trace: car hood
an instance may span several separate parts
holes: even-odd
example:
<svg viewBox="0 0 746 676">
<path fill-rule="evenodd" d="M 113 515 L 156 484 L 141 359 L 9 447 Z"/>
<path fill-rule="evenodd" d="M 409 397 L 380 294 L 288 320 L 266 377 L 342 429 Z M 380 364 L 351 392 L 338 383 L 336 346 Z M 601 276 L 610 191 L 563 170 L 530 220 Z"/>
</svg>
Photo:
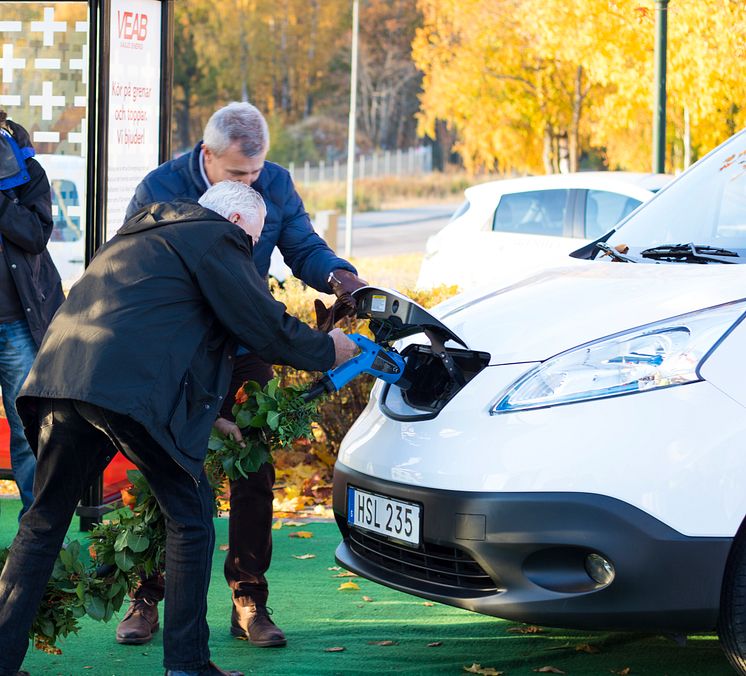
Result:
<svg viewBox="0 0 746 676">
<path fill-rule="evenodd" d="M 746 297 L 746 265 L 640 264 L 609 263 L 597 261 L 589 261 L 545 271 L 498 290 L 483 287 L 455 297 L 433 308 L 431 312 L 463 340 L 470 349 L 490 352 L 490 365 L 522 362 L 541 361 L 580 344 L 660 320 Z"/>
</svg>

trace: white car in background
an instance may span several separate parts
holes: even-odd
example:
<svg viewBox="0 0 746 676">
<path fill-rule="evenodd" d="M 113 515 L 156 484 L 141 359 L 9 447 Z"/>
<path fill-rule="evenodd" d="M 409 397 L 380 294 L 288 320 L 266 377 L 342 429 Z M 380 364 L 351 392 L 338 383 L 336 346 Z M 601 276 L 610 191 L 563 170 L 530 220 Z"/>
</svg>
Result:
<svg viewBox="0 0 746 676">
<path fill-rule="evenodd" d="M 50 182 L 52 197 L 52 211 L 54 226 L 47 248 L 61 276 L 63 287 L 66 291 L 83 274 L 85 262 L 86 159 L 76 156 L 39 154 L 35 157 L 44 169 Z"/>
<path fill-rule="evenodd" d="M 464 291 L 485 284 L 505 286 L 545 268 L 563 264 L 567 255 L 584 244 L 602 236 L 673 178 L 667 175 L 624 172 L 581 172 L 493 181 L 467 188 L 464 202 L 444 228 L 429 239 L 417 283 L 418 288 L 428 288 L 444 284 L 457 286 Z"/>
<path fill-rule="evenodd" d="M 542 272 L 506 288 L 484 289 L 455 297 L 428 312 L 381 292 L 373 297 L 377 313 L 394 317 L 387 325 L 369 323 L 381 335 L 383 326 L 406 362 L 402 387 L 377 381 L 368 404 L 342 442 L 334 472 L 334 511 L 343 539 L 336 552 L 337 561 L 350 571 L 398 590 L 484 614 L 541 625 L 600 630 L 619 629 L 684 634 L 717 630 L 726 655 L 739 673 L 746 672 L 746 240 L 746 130 L 707 155 L 629 217 L 620 228 L 586 249 L 587 260 Z M 367 287 L 354 293 L 363 311 Z"/>
</svg>

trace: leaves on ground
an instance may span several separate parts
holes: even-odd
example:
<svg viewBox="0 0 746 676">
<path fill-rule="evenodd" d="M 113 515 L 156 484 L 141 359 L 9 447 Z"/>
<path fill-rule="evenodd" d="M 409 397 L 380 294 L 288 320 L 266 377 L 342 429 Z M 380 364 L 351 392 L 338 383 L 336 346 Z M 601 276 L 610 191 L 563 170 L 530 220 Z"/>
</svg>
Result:
<svg viewBox="0 0 746 676">
<path fill-rule="evenodd" d="M 358 575 L 350 571 L 343 571 L 331 577 L 337 578 L 358 577 L 360 577 Z M 332 568 L 329 569 L 332 570 Z"/>
<path fill-rule="evenodd" d="M 552 666 L 545 666 L 533 669 L 534 672 L 541 673 L 565 674 L 566 672 L 556 667 Z"/>
<path fill-rule="evenodd" d="M 345 582 L 340 584 L 339 588 L 337 589 L 341 591 L 350 590 L 358 590 L 361 588 L 360 587 L 357 583 L 353 582 Z"/>
<path fill-rule="evenodd" d="M 426 647 L 430 648 L 433 647 L 439 647 L 443 645 L 442 641 L 436 641 L 434 642 L 428 643 Z"/>
<path fill-rule="evenodd" d="M 337 646 L 333 647 L 329 647 L 324 649 L 324 652 L 341 652 L 345 651 L 345 648 L 340 646 Z"/>
<path fill-rule="evenodd" d="M 631 668 L 630 667 L 626 667 L 620 670 L 610 670 L 610 673 L 614 674 L 618 676 L 629 676 L 632 672 Z"/>
<path fill-rule="evenodd" d="M 379 641 L 369 641 L 368 643 L 369 645 L 388 646 L 393 646 L 398 645 L 400 644 L 396 641 L 390 640 L 383 640 Z"/>
<path fill-rule="evenodd" d="M 219 550 L 222 551 L 228 551 L 229 549 L 229 545 L 227 544 L 222 544 L 219 546 Z"/>
<path fill-rule="evenodd" d="M 511 633 L 530 634 L 534 634 L 543 633 L 544 629 L 538 626 L 534 625 L 522 625 L 524 626 L 509 627 L 506 631 Z"/>
<path fill-rule="evenodd" d="M 575 647 L 576 652 L 584 652 L 590 654 L 597 654 L 601 652 L 599 648 L 595 646 L 590 644 L 584 643 L 585 644 L 580 644 Z"/>
<path fill-rule="evenodd" d="M 291 555 L 296 559 L 303 560 L 316 558 L 315 554 L 306 553 L 308 554 L 298 555 Z"/>
<path fill-rule="evenodd" d="M 293 538 L 308 539 L 313 538 L 313 533 L 308 531 L 297 531 L 289 533 L 289 537 Z"/>
<path fill-rule="evenodd" d="M 498 671 L 491 667 L 482 667 L 479 663 L 474 663 L 469 667 L 463 667 L 464 671 L 468 673 L 479 674 L 485 676 L 500 676 L 505 672 Z"/>
<path fill-rule="evenodd" d="M 373 602 L 374 599 L 368 596 L 363 596 L 362 599 L 363 601 L 368 602 Z"/>
<path fill-rule="evenodd" d="M 433 607 L 435 604 L 432 602 L 424 602 L 422 605 L 426 607 Z"/>
</svg>

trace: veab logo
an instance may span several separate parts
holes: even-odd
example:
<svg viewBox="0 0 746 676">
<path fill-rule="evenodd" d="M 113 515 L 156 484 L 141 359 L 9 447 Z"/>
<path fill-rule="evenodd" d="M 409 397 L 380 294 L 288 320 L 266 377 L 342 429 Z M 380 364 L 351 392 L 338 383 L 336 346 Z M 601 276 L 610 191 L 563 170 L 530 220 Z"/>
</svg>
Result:
<svg viewBox="0 0 746 676">
<path fill-rule="evenodd" d="M 136 13 L 129 11 L 118 11 L 118 24 L 119 38 L 125 40 L 134 40 L 143 41 L 147 38 L 148 15 L 143 13 Z"/>
</svg>

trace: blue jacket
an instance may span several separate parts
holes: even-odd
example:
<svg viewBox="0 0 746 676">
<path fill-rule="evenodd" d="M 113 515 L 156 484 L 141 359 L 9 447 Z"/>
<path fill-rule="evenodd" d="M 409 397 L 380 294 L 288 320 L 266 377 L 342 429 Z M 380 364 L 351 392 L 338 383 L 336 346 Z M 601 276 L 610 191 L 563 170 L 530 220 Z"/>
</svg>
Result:
<svg viewBox="0 0 746 676">
<path fill-rule="evenodd" d="M 335 254 L 314 230 L 308 214 L 287 170 L 271 162 L 266 161 L 259 177 L 252 185 L 263 197 L 267 207 L 267 215 L 261 236 L 253 251 L 254 262 L 259 273 L 265 278 L 268 274 L 272 250 L 277 246 L 295 276 L 314 288 L 325 293 L 333 293 L 326 280 L 333 269 L 346 269 L 356 274 L 355 267 Z M 139 184 L 126 212 L 126 220 L 142 208 L 154 202 L 165 202 L 180 198 L 198 200 L 208 187 L 203 179 L 200 164 L 201 140 L 190 153 L 164 163 L 148 174 Z"/>
</svg>

